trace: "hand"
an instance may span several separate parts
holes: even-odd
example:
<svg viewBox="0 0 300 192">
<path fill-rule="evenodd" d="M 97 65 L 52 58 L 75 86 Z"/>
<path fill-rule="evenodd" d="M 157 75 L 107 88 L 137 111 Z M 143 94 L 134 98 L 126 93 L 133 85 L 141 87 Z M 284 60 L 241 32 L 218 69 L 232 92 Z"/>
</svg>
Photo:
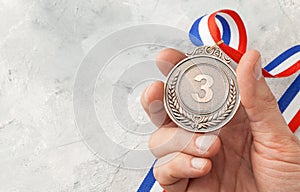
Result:
<svg viewBox="0 0 300 192">
<path fill-rule="evenodd" d="M 150 136 L 149 147 L 158 160 L 154 168 L 155 177 L 162 187 L 169 192 L 199 191 L 204 192 L 215 192 L 219 191 L 238 192 L 248 191 L 273 192 L 283 191 L 300 192 L 300 143 L 298 139 L 289 129 L 279 110 L 276 100 L 261 74 L 260 54 L 256 51 L 248 51 L 242 58 L 237 69 L 237 79 L 241 97 L 241 106 L 231 121 L 220 130 L 219 134 L 213 133 L 202 134 L 189 132 L 177 127 L 166 114 L 163 105 L 164 83 L 160 81 L 155 82 L 145 90 L 141 98 L 141 103 L 153 122 L 159 128 Z M 174 65 L 186 56 L 182 53 L 173 49 L 166 49 L 159 54 L 157 60 L 158 69 L 166 76 Z"/>
</svg>

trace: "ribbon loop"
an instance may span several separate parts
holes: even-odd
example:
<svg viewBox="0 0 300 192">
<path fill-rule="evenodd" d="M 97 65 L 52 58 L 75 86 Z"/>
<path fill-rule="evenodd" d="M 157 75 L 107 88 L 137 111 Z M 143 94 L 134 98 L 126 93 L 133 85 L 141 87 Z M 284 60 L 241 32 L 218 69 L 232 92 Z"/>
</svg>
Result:
<svg viewBox="0 0 300 192">
<path fill-rule="evenodd" d="M 245 26 L 240 16 L 236 12 L 232 10 L 224 9 L 215 12 L 209 15 L 202 16 L 194 22 L 190 30 L 189 35 L 190 39 L 193 44 L 197 46 L 210 45 L 218 44 L 218 42 L 222 41 L 225 43 L 219 44 L 219 47 L 230 57 L 238 64 L 243 55 L 246 51 L 247 47 L 247 35 Z M 299 71 L 300 67 L 300 45 L 296 45 L 282 53 L 267 65 L 262 71 L 263 75 L 270 78 L 286 77 L 294 74 Z"/>
</svg>

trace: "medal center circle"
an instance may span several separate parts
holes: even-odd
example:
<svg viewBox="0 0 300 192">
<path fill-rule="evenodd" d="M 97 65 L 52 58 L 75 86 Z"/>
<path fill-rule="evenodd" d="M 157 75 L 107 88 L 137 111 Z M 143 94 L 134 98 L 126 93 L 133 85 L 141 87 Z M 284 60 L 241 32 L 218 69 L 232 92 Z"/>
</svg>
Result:
<svg viewBox="0 0 300 192">
<path fill-rule="evenodd" d="M 226 101 L 228 95 L 229 85 L 227 77 L 223 71 L 215 65 L 210 64 L 206 63 L 201 63 L 193 65 L 184 71 L 179 80 L 178 87 L 179 99 L 185 109 L 196 114 L 208 114 L 212 113 L 216 111 L 223 106 Z"/>
</svg>

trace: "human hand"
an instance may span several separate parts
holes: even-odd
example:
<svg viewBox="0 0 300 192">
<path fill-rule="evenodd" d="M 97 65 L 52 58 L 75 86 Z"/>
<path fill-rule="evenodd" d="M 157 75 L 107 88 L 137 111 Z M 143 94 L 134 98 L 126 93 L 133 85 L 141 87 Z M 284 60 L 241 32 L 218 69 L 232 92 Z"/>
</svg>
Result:
<svg viewBox="0 0 300 192">
<path fill-rule="evenodd" d="M 160 81 L 151 84 L 144 92 L 141 98 L 141 103 L 152 121 L 159 128 L 150 136 L 149 147 L 158 160 L 155 165 L 154 170 L 155 177 L 162 187 L 169 192 L 199 191 L 204 192 L 226 191 L 233 192 L 251 191 L 270 192 L 284 191 L 295 192 L 300 192 L 300 143 L 298 139 L 289 129 L 279 110 L 276 100 L 261 74 L 260 54 L 256 51 L 248 51 L 242 58 L 236 70 L 241 99 L 241 106 L 231 121 L 221 129 L 219 133 L 192 133 L 178 127 L 167 115 L 163 107 L 164 83 Z M 166 49 L 159 54 L 157 60 L 158 69 L 166 76 L 176 63 L 185 58 L 185 54 L 173 49 Z"/>
</svg>

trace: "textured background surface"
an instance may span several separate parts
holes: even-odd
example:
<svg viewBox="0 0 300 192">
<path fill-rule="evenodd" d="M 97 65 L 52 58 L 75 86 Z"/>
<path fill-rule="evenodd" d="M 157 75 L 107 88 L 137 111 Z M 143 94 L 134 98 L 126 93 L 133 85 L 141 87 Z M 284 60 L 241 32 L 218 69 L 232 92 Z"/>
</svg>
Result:
<svg viewBox="0 0 300 192">
<path fill-rule="evenodd" d="M 0 191 L 7 192 L 76 191 L 80 192 L 91 191 L 135 191 L 147 170 L 138 170 L 124 169 L 110 165 L 95 156 L 80 136 L 80 132 L 76 126 L 73 109 L 72 94 L 74 81 L 78 67 L 86 54 L 99 40 L 111 33 L 125 27 L 145 23 L 166 24 L 187 31 L 194 20 L 201 15 L 222 8 L 229 8 L 237 10 L 242 16 L 247 26 L 249 37 L 249 48 L 255 48 L 261 50 L 264 61 L 269 61 L 281 52 L 293 45 L 299 43 L 300 37 L 299 33 L 300 0 L 267 0 L 263 1 L 257 0 L 200 1 L 158 0 L 125 0 L 121 1 L 107 0 L 25 0 L 0 0 Z M 150 49 L 146 47 L 131 52 L 131 56 L 124 57 L 120 56 L 119 61 L 125 62 L 138 62 L 140 58 L 154 58 L 159 49 Z M 132 105 L 132 115 L 145 124 L 148 120 L 138 106 L 137 92 L 129 99 Z M 269 81 L 271 87 L 278 98 L 292 78 Z M 114 140 L 118 141 L 123 138 L 114 129 L 115 134 L 108 131 L 108 135 Z M 109 123 L 115 119 L 109 117 L 100 119 L 107 124 L 106 129 L 110 131 Z M 111 73 L 116 75 L 124 69 L 116 67 L 111 69 Z M 146 146 L 145 138 L 136 140 Z M 114 82 L 107 81 L 105 86 L 110 87 Z M 130 140 L 124 139 L 124 145 L 130 145 Z"/>
</svg>

